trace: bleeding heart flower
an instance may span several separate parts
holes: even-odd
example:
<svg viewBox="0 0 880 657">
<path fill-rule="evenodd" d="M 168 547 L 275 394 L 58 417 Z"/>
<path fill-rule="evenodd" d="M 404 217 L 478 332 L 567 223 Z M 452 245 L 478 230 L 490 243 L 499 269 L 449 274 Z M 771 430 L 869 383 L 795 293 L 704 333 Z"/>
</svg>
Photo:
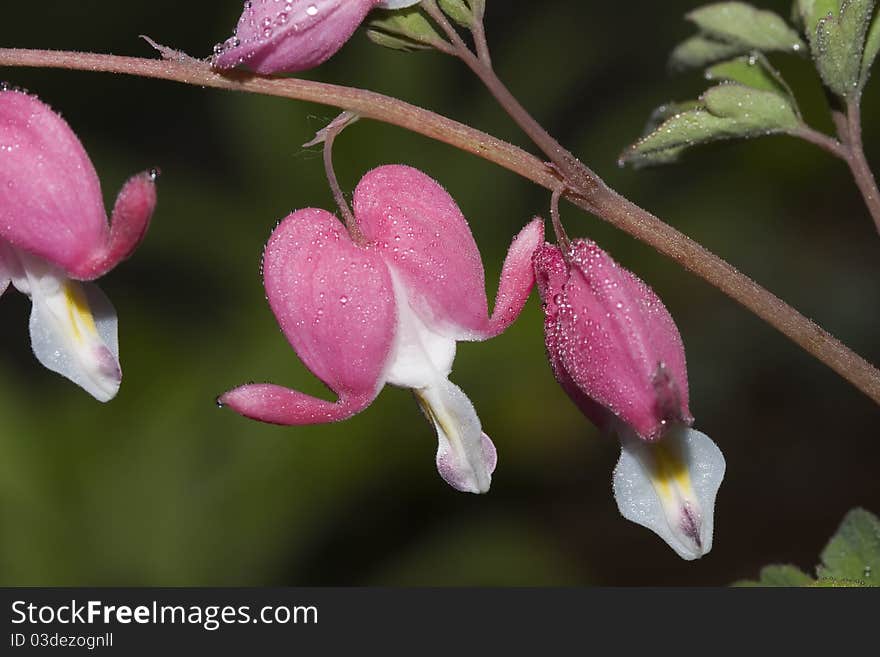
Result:
<svg viewBox="0 0 880 657">
<path fill-rule="evenodd" d="M 693 422 L 688 406 L 688 385 L 684 349 L 677 327 L 662 302 L 646 284 L 619 265 L 591 241 L 575 240 L 565 255 L 558 247 L 547 244 L 536 250 L 533 260 L 545 314 L 545 340 L 548 356 L 556 378 L 578 407 L 604 432 L 617 433 L 623 450 L 613 477 L 614 497 L 623 516 L 656 532 L 684 559 L 698 558 L 709 552 L 712 546 L 714 501 L 725 471 L 725 461 L 718 447 L 705 435 L 689 427 Z"/>
<path fill-rule="evenodd" d="M 315 67 L 327 60 L 348 41 L 369 12 L 374 8 L 397 9 L 419 4 L 420 0 L 249 0 L 244 3 L 244 9 L 232 38 L 215 47 L 214 66 L 223 70 L 243 65 L 258 73 L 265 74 L 301 71 Z"/>
<path fill-rule="evenodd" d="M 266 247 L 262 268 L 268 301 L 290 344 L 309 369 L 339 397 L 335 403 L 272 384 L 244 385 L 221 396 L 217 401 L 248 417 L 282 425 L 303 425 L 344 420 L 367 407 L 386 383 L 412 389 L 427 418 L 434 424 L 438 436 L 437 469 L 445 481 L 458 490 L 475 493 L 488 491 L 497 454 L 466 394 L 448 380 L 458 340 L 484 340 L 503 332 L 519 314 L 535 281 L 530 257 L 543 239 L 543 224 L 538 218 L 525 227 L 513 242 L 505 260 L 494 312 L 488 317 L 483 264 L 467 223 L 455 202 L 437 182 L 416 169 L 404 166 L 383 166 L 366 174 L 354 194 L 354 213 L 359 234 L 356 242 L 334 216 L 321 209 L 304 209 L 287 216 L 274 231 Z"/>
<path fill-rule="evenodd" d="M 118 353 L 116 312 L 95 284 L 78 282 L 94 280 L 107 272 L 132 253 L 145 235 L 156 201 L 155 172 L 138 173 L 125 184 L 117 199 L 109 226 L 97 175 L 82 145 L 65 121 L 37 98 L 17 90 L 0 87 L 0 294 L 10 283 L 32 299 L 30 334 L 34 354 L 43 365 L 75 382 L 102 402 L 114 398 L 121 380 Z"/>
</svg>

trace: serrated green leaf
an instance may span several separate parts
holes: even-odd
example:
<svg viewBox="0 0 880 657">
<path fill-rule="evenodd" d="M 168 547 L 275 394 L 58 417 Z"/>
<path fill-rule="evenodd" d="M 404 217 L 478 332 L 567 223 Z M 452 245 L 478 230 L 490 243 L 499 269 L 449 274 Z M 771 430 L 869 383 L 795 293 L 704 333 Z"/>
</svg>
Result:
<svg viewBox="0 0 880 657">
<path fill-rule="evenodd" d="M 389 34 L 373 29 L 367 29 L 367 36 L 372 42 L 380 46 L 400 51 L 411 52 L 419 50 L 430 50 L 433 46 Z"/>
<path fill-rule="evenodd" d="M 861 74 L 861 83 L 863 87 L 869 76 L 870 70 L 880 50 L 880 12 L 877 13 L 867 35 L 864 50 Z"/>
<path fill-rule="evenodd" d="M 758 9 L 746 3 L 740 2 L 718 2 L 694 10 L 685 16 L 697 25 L 701 31 L 717 40 L 738 45 L 750 49 L 765 51 L 799 51 L 806 47 L 796 31 L 791 28 L 784 19 L 772 12 Z"/>
<path fill-rule="evenodd" d="M 880 519 L 866 510 L 857 508 L 849 512 L 845 517 L 836 533 L 829 542 L 821 554 L 822 563 L 817 570 L 820 579 L 829 578 L 837 580 L 850 580 L 873 586 L 880 586 Z"/>
<path fill-rule="evenodd" d="M 389 37 L 396 37 L 396 39 L 380 39 L 386 42 L 381 44 L 373 37 L 374 42 L 384 45 L 388 43 L 397 43 L 397 45 L 387 45 L 400 50 L 399 40 L 412 42 L 421 45 L 421 48 L 409 48 L 413 49 L 423 49 L 443 41 L 442 37 L 438 34 L 433 26 L 420 11 L 417 5 L 411 8 L 399 10 L 377 12 L 377 17 L 368 23 L 368 29 L 376 33 L 384 34 Z"/>
<path fill-rule="evenodd" d="M 719 63 L 707 70 L 705 75 L 708 80 L 727 81 L 736 82 L 752 88 L 775 93 L 786 98 L 795 106 L 793 94 L 778 72 L 763 55 L 757 53 Z"/>
<path fill-rule="evenodd" d="M 820 75 L 825 85 L 839 97 L 846 99 L 858 94 L 862 83 L 863 57 L 866 36 L 876 0 L 842 0 L 838 14 L 832 12 L 818 18 L 815 31 L 809 32 L 811 49 Z M 813 7 L 814 13 L 820 0 L 816 0 Z"/>
<path fill-rule="evenodd" d="M 673 114 L 621 155 L 619 163 L 643 166 L 673 162 L 689 147 L 713 141 L 735 138 L 743 138 L 796 131 L 801 125 L 798 115 L 787 99 L 774 92 L 763 91 L 734 83 L 726 83 L 708 90 L 697 103 L 691 103 L 690 108 Z"/>
<path fill-rule="evenodd" d="M 740 45 L 723 42 L 700 35 L 695 35 L 678 45 L 671 54 L 669 63 L 670 69 L 679 70 L 693 68 L 699 68 L 738 55 L 748 52 L 749 48 Z"/>
<path fill-rule="evenodd" d="M 666 121 L 671 118 L 682 113 L 698 109 L 704 109 L 703 104 L 698 100 L 687 100 L 689 101 L 669 102 L 664 104 L 656 108 L 651 114 L 643 132 L 643 136 L 646 136 L 655 130 Z"/>
<path fill-rule="evenodd" d="M 696 109 L 677 114 L 668 119 L 653 132 L 643 138 L 624 152 L 619 161 L 621 165 L 630 163 L 640 166 L 674 161 L 685 149 L 693 145 L 717 139 L 739 135 L 727 134 L 730 128 L 729 121 L 715 116 L 704 109 Z"/>
<path fill-rule="evenodd" d="M 704 108 L 699 101 L 670 102 L 660 106 L 653 111 L 643 131 L 642 136 L 647 137 L 669 119 L 685 112 Z M 677 146 L 670 148 L 653 151 L 649 154 L 641 154 L 638 159 L 631 162 L 636 168 L 674 163 L 679 160 L 682 153 L 686 150 L 687 146 Z M 618 163 L 622 165 L 626 163 L 624 155 Z"/>
<path fill-rule="evenodd" d="M 816 584 L 815 580 L 795 566 L 791 565 L 770 565 L 762 568 L 759 574 L 758 580 L 742 580 L 734 583 L 732 586 L 741 587 L 803 587 L 812 586 Z"/>
<path fill-rule="evenodd" d="M 473 26 L 474 22 L 474 16 L 472 10 L 464 0 L 438 0 L 438 3 L 443 12 L 453 20 L 464 27 L 469 28 Z"/>
<path fill-rule="evenodd" d="M 701 99 L 709 111 L 717 116 L 735 120 L 740 128 L 752 136 L 763 133 L 796 131 L 801 125 L 799 117 L 789 101 L 776 93 L 754 89 L 735 83 L 729 83 L 713 87 L 703 94 Z"/>
</svg>

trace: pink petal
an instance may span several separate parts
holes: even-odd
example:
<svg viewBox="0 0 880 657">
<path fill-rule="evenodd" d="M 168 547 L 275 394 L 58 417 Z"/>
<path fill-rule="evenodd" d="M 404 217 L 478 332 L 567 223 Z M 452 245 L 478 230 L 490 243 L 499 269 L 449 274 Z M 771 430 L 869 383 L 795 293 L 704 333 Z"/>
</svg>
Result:
<svg viewBox="0 0 880 657">
<path fill-rule="evenodd" d="M 570 376 L 562 360 L 561 346 L 566 343 L 561 333 L 559 318 L 559 308 L 564 302 L 564 287 L 569 278 L 568 267 L 559 248 L 545 243 L 534 252 L 533 259 L 539 293 L 543 301 L 542 306 L 545 314 L 544 327 L 546 353 L 555 377 L 565 392 L 586 417 L 602 431 L 608 431 L 614 415 L 598 403 L 589 398 Z"/>
<path fill-rule="evenodd" d="M 220 398 L 242 414 L 282 424 L 294 424 L 341 419 L 362 408 L 374 398 L 383 383 L 382 375 L 391 351 L 397 319 L 390 275 L 380 256 L 374 250 L 356 246 L 338 220 L 328 212 L 318 209 L 304 209 L 291 214 L 275 229 L 266 247 L 263 264 L 264 281 L 269 303 L 286 337 L 306 366 L 340 397 L 340 408 L 333 410 L 331 404 L 273 386 L 246 387 Z M 274 402 L 282 405 L 275 412 L 269 408 Z"/>
<path fill-rule="evenodd" d="M 319 65 L 336 53 L 352 35 L 371 9 L 379 4 L 379 0 L 252 0 L 246 2 L 233 39 L 217 48 L 213 63 L 216 68 L 226 69 L 244 65 L 258 73 L 266 74 L 302 71 Z"/>
<path fill-rule="evenodd" d="M 437 182 L 417 169 L 401 165 L 388 165 L 372 170 L 362 178 L 354 193 L 354 212 L 360 229 L 401 277 L 410 296 L 410 303 L 426 325 L 441 334 L 458 339 L 473 339 L 487 330 L 488 318 L 483 265 L 478 249 L 465 219 L 454 200 Z"/>
<path fill-rule="evenodd" d="M 609 410 L 635 430 L 645 440 L 654 440 L 661 436 L 671 421 L 692 421 L 688 407 L 688 388 L 684 348 L 676 326 L 665 307 L 653 291 L 629 271 L 622 268 L 592 241 L 576 240 L 571 246 L 569 275 L 561 295 L 557 293 L 550 300 L 542 293 L 545 303 L 552 302 L 557 309 L 556 322 L 549 332 L 548 347 L 570 380 L 585 396 Z M 538 272 L 539 287 L 549 278 Z M 549 276 L 558 284 L 558 272 Z"/>
<path fill-rule="evenodd" d="M 531 292 L 535 279 L 534 269 L 532 265 L 532 256 L 544 239 L 544 231 L 543 220 L 536 218 L 523 228 L 511 244 L 504 262 L 492 317 L 488 321 L 484 330 L 480 332 L 484 340 L 493 337 L 505 331 L 519 315 Z"/>
<path fill-rule="evenodd" d="M 243 416 L 264 422 L 281 425 L 307 425 L 340 421 L 348 418 L 357 413 L 370 404 L 375 395 L 371 394 L 358 397 L 344 395 L 335 403 L 313 397 L 295 390 L 271 384 L 250 384 L 233 389 L 218 398 L 218 404 L 229 407 Z"/>
<path fill-rule="evenodd" d="M 79 278 L 92 279 L 100 276 L 112 269 L 120 262 L 130 256 L 144 238 L 157 202 L 155 181 L 156 177 L 155 171 L 141 173 L 129 179 L 123 187 L 115 202 L 108 234 L 103 248 L 98 250 L 91 261 L 72 269 L 71 273 Z"/>
<path fill-rule="evenodd" d="M 126 215 L 119 228 L 109 228 L 97 174 L 79 140 L 64 120 L 38 99 L 20 91 L 0 91 L 0 236 L 16 247 L 55 264 L 75 278 L 92 279 L 106 272 L 132 251 L 144 234 L 155 203 L 155 191 L 150 174 L 142 174 L 128 183 L 120 196 L 138 201 L 126 203 Z"/>
</svg>

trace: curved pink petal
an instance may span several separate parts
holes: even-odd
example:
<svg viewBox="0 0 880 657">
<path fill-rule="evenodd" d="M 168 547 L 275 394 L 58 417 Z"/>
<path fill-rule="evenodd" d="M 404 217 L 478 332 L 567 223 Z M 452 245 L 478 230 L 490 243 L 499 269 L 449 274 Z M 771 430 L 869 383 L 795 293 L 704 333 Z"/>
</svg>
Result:
<svg viewBox="0 0 880 657">
<path fill-rule="evenodd" d="M 127 184 L 120 197 L 138 201 L 125 203 L 125 216 L 118 226 L 108 227 L 99 181 L 93 166 L 79 140 L 64 120 L 37 98 L 16 90 L 2 90 L 0 94 L 0 237 L 16 247 L 55 263 L 74 278 L 92 279 L 108 271 L 133 250 L 144 234 L 155 204 L 155 191 L 151 174 L 141 174 Z M 119 248 L 122 233 L 124 248 Z"/>
<path fill-rule="evenodd" d="M 114 268 L 117 264 L 131 255 L 143 239 L 147 231 L 157 200 L 155 180 L 157 176 L 155 170 L 135 175 L 126 182 L 116 199 L 108 232 L 102 248 L 96 250 L 91 260 L 83 263 L 70 266 L 69 271 L 74 277 L 84 279 L 94 279 Z"/>
<path fill-rule="evenodd" d="M 543 220 L 536 218 L 526 225 L 514 239 L 509 249 L 503 265 L 493 313 L 486 323 L 485 328 L 478 333 L 483 340 L 498 335 L 506 330 L 520 314 L 531 292 L 535 279 L 535 272 L 532 262 L 532 256 L 544 240 Z"/>
<path fill-rule="evenodd" d="M 225 69 L 243 65 L 258 73 L 266 74 L 302 71 L 321 64 L 338 51 L 351 36 L 370 10 L 379 4 L 379 0 L 252 0 L 246 1 L 233 38 L 216 49 L 213 65 L 218 68 Z"/>
<path fill-rule="evenodd" d="M 359 396 L 341 395 L 336 403 L 310 396 L 295 390 L 272 384 L 249 384 L 234 389 L 220 396 L 217 401 L 222 406 L 226 406 L 246 417 L 264 422 L 281 425 L 304 425 L 334 422 L 344 420 L 359 412 L 371 403 L 375 395 L 367 394 Z"/>
<path fill-rule="evenodd" d="M 479 251 L 466 221 L 454 200 L 437 182 L 417 169 L 402 165 L 389 165 L 373 169 L 362 178 L 354 193 L 354 213 L 360 229 L 404 281 L 413 307 L 426 324 L 441 334 L 459 339 L 468 339 L 487 329 L 488 319 L 484 272 Z"/>
<path fill-rule="evenodd" d="M 570 251 L 570 276 L 564 287 L 563 300 L 558 309 L 558 343 L 555 348 L 568 375 L 586 396 L 608 409 L 633 428 L 645 440 L 660 438 L 670 420 L 692 422 L 688 406 L 688 387 L 684 349 L 678 330 L 668 311 L 653 291 L 633 274 L 620 266 L 592 241 L 575 240 Z"/>
<path fill-rule="evenodd" d="M 341 419 L 361 409 L 373 399 L 383 384 L 382 376 L 392 348 L 397 317 L 390 275 L 380 256 L 373 250 L 355 245 L 339 221 L 331 213 L 318 209 L 304 209 L 291 214 L 275 229 L 266 247 L 263 262 L 264 283 L 270 305 L 286 337 L 306 366 L 341 398 L 337 408 L 332 404 L 274 386 L 248 387 L 238 394 L 228 393 L 219 399 L 244 415 L 270 417 L 272 422 L 290 424 Z M 273 403 L 281 405 L 272 413 L 267 407 Z"/>
</svg>

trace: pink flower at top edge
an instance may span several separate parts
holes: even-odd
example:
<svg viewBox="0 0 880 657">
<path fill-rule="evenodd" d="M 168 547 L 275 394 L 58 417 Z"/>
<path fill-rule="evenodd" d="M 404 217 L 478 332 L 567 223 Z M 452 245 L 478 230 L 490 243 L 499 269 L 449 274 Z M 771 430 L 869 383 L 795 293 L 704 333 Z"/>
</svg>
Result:
<svg viewBox="0 0 880 657">
<path fill-rule="evenodd" d="M 375 8 L 396 9 L 416 5 L 421 0 L 247 0 L 233 37 L 215 48 L 213 64 L 216 68 L 225 69 L 244 66 L 257 73 L 266 74 L 301 71 L 316 67 L 331 57 L 348 41 L 370 11 Z"/>
</svg>

